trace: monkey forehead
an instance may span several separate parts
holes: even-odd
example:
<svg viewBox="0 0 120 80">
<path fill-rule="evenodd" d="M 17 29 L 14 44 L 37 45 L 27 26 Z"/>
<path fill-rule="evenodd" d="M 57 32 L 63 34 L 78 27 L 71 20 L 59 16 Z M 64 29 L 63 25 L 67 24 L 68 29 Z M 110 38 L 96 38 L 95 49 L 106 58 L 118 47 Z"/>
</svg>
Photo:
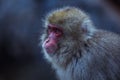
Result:
<svg viewBox="0 0 120 80">
<path fill-rule="evenodd" d="M 60 24 L 64 23 L 64 21 L 69 19 L 70 21 L 70 19 L 74 20 L 79 19 L 79 21 L 81 21 L 86 17 L 88 16 L 81 10 L 77 8 L 73 7 L 64 7 L 66 8 L 62 8 L 54 11 L 50 14 L 48 16 L 48 21 L 51 23 L 56 24 Z"/>
</svg>

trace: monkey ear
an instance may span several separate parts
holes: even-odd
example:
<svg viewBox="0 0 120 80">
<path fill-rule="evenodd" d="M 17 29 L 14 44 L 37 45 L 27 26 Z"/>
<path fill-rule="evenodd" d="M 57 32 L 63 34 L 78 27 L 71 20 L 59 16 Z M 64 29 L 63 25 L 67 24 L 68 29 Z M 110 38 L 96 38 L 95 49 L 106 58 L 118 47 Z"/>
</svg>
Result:
<svg viewBox="0 0 120 80">
<path fill-rule="evenodd" d="M 81 27 L 82 30 L 85 35 L 85 36 L 89 37 L 92 36 L 95 31 L 95 30 L 94 26 L 90 19 L 87 19 L 83 20 Z"/>
</svg>

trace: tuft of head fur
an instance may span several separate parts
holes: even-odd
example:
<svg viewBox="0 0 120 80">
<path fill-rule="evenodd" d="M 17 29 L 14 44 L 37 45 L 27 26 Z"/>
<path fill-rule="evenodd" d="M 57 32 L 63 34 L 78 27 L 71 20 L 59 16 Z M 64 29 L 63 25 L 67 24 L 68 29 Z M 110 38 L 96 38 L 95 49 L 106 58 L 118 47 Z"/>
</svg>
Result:
<svg viewBox="0 0 120 80">
<path fill-rule="evenodd" d="M 83 14 L 85 13 L 77 8 L 73 7 L 66 7 L 61 9 L 56 10 L 49 14 L 48 15 L 48 20 L 49 22 L 54 24 L 55 23 L 61 23 L 61 21 L 65 19 L 71 18 L 75 17 L 73 18 L 77 17 L 76 18 L 80 17 L 79 21 L 81 18 L 81 22 L 85 17 L 89 17 L 85 14 Z"/>
</svg>

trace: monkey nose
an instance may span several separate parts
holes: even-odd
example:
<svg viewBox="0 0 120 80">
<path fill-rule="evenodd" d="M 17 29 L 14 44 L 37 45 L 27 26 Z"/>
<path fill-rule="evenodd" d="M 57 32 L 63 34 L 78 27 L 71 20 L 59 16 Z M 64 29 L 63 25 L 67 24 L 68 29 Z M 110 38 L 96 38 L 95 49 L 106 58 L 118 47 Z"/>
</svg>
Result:
<svg viewBox="0 0 120 80">
<path fill-rule="evenodd" d="M 52 41 L 48 41 L 45 45 L 45 50 L 46 48 L 47 53 L 54 53 L 56 51 L 57 47 L 56 43 Z"/>
</svg>

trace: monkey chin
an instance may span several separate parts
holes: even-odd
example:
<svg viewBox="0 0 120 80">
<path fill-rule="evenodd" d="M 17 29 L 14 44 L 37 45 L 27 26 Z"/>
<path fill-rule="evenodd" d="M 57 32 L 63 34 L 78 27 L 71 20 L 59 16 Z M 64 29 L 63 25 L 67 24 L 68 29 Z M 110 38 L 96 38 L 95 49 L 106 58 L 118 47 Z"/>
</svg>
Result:
<svg viewBox="0 0 120 80">
<path fill-rule="evenodd" d="M 57 49 L 51 48 L 45 48 L 46 52 L 49 54 L 54 54 L 56 50 Z"/>
</svg>

